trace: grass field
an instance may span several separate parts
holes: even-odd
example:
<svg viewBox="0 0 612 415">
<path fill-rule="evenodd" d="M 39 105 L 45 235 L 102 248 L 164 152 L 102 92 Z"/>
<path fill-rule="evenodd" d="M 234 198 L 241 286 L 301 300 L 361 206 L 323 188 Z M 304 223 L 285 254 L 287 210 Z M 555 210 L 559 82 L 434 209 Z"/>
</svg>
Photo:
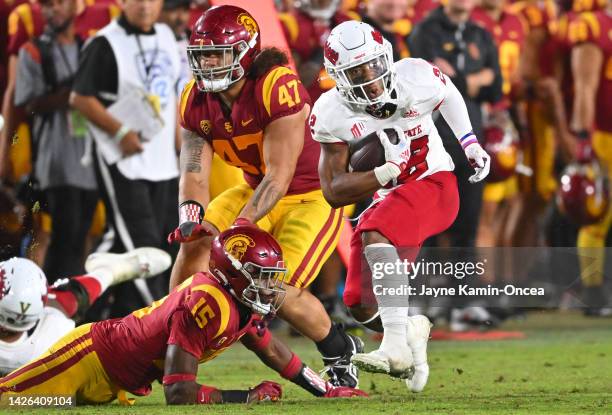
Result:
<svg viewBox="0 0 612 415">
<path fill-rule="evenodd" d="M 527 337 L 522 340 L 488 341 L 483 342 L 431 341 L 429 351 L 431 371 L 429 384 L 422 394 L 411 394 L 402 382 L 393 380 L 381 375 L 362 374 L 360 387 L 370 393 L 371 399 L 350 399 L 336 400 L 316 399 L 292 384 L 279 378 L 276 374 L 258 362 L 257 358 L 241 346 L 233 348 L 215 360 L 200 367 L 200 382 L 228 389 L 245 388 L 256 384 L 263 380 L 281 381 L 284 388 L 283 402 L 252 405 L 165 407 L 161 387 L 157 384 L 151 397 L 138 398 L 134 407 L 122 407 L 117 404 L 79 407 L 70 410 L 70 414 L 216 414 L 236 413 L 241 414 L 355 414 L 403 414 L 408 413 L 431 414 L 465 414 L 478 413 L 489 414 L 590 413 L 597 414 L 612 413 L 612 320 L 590 320 L 576 314 L 544 313 L 531 313 L 525 321 L 508 324 L 503 329 L 523 330 Z M 317 369 L 321 366 L 315 347 L 304 339 L 287 339 L 292 348 L 312 367 Z M 10 410 L 10 413 L 51 413 L 49 409 Z M 368 341 L 367 350 L 371 350 L 376 342 Z"/>
</svg>

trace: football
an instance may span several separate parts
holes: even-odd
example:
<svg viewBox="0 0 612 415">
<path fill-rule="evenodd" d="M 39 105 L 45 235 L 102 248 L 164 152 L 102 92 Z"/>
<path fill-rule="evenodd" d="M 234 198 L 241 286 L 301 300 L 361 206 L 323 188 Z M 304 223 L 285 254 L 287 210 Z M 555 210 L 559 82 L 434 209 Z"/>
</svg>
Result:
<svg viewBox="0 0 612 415">
<path fill-rule="evenodd" d="M 384 149 L 376 132 L 373 132 L 359 139 L 352 141 L 349 145 L 349 163 L 352 171 L 359 172 L 370 171 L 379 166 L 383 165 L 385 161 Z M 397 144 L 399 139 L 395 129 L 389 128 L 384 130 L 392 144 Z"/>
</svg>

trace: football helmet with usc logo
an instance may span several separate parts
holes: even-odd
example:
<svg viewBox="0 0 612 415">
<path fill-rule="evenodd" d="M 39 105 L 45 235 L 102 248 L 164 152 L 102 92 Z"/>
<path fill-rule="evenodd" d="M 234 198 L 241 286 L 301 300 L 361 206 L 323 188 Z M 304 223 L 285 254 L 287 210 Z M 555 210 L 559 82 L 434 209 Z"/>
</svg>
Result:
<svg viewBox="0 0 612 415">
<path fill-rule="evenodd" d="M 248 72 L 255 58 L 260 51 L 261 45 L 259 26 L 253 17 L 245 10 L 239 7 L 228 5 L 209 8 L 194 24 L 187 51 L 189 64 L 199 89 L 205 92 L 219 92 L 227 89 L 233 84 L 243 78 Z"/>
<path fill-rule="evenodd" d="M 233 296 L 250 308 L 256 313 L 265 316 L 273 316 L 283 303 L 285 296 L 283 281 L 287 271 L 284 265 L 281 248 L 277 241 L 268 233 L 252 225 L 236 225 L 223 232 L 213 241 L 210 260 L 210 271 L 224 282 Z"/>
<path fill-rule="evenodd" d="M 578 225 L 589 225 L 600 221 L 606 214 L 610 206 L 610 201 L 609 184 L 606 176 L 596 160 L 589 163 L 571 163 L 565 169 L 561 177 L 561 185 L 558 192 L 556 200 L 560 210 L 572 221 Z"/>
<path fill-rule="evenodd" d="M 396 81 L 396 76 L 393 64 L 393 53 L 392 46 L 381 33 L 366 23 L 352 20 L 341 23 L 332 30 L 324 47 L 324 65 L 327 72 L 334 81 L 343 99 L 351 104 L 370 106 L 396 102 L 392 95 Z"/>
</svg>

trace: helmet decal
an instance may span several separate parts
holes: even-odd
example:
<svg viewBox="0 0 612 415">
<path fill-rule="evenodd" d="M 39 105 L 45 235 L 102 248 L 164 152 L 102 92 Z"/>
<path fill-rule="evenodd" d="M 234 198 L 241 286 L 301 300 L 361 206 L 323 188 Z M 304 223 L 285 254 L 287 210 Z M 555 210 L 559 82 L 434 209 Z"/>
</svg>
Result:
<svg viewBox="0 0 612 415">
<path fill-rule="evenodd" d="M 383 39 L 382 35 L 379 31 L 373 30 L 372 32 L 372 36 L 374 40 L 378 43 L 382 45 L 383 43 Z"/>
<path fill-rule="evenodd" d="M 238 234 L 232 236 L 225 242 L 224 249 L 233 257 L 238 260 L 242 260 L 242 258 L 246 252 L 248 247 L 254 247 L 255 243 L 252 238 L 244 234 Z"/>
<path fill-rule="evenodd" d="M 0 266 L 0 299 L 1 299 L 9 293 L 11 288 L 10 283 L 5 277 L 6 276 L 6 272 L 4 268 Z"/>
<path fill-rule="evenodd" d="M 255 36 L 258 32 L 258 28 L 257 24 L 253 18 L 247 13 L 242 13 L 238 15 L 237 20 L 238 23 L 245 27 L 245 28 L 251 37 Z"/>
<path fill-rule="evenodd" d="M 329 43 L 330 42 L 326 42 L 324 49 L 324 53 L 325 57 L 326 58 L 334 65 L 336 64 L 339 56 L 338 52 L 333 49 Z"/>
</svg>

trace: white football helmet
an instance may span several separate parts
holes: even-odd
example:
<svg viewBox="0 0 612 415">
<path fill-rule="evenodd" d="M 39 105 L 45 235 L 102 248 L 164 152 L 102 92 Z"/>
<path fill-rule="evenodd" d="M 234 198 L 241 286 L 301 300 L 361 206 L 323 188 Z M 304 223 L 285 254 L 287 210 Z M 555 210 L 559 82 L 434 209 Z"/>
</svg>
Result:
<svg viewBox="0 0 612 415">
<path fill-rule="evenodd" d="M 393 52 L 391 44 L 376 30 L 366 23 L 355 21 L 346 21 L 335 27 L 331 32 L 327 40 L 324 50 L 324 66 L 330 77 L 336 82 L 336 86 L 344 99 L 351 104 L 370 106 L 397 102 L 391 95 L 395 87 L 396 77 L 393 65 Z M 377 97 L 369 97 L 364 88 L 378 81 L 382 81 L 383 90 Z"/>
<path fill-rule="evenodd" d="M 295 7 L 307 14 L 312 18 L 326 21 L 331 19 L 336 12 L 340 4 L 340 0 L 296 0 L 294 3 Z"/>
<path fill-rule="evenodd" d="M 16 257 L 0 263 L 0 327 L 11 331 L 22 332 L 31 329 L 39 320 L 43 312 L 47 296 L 47 282 L 44 272 L 31 260 Z"/>
</svg>

